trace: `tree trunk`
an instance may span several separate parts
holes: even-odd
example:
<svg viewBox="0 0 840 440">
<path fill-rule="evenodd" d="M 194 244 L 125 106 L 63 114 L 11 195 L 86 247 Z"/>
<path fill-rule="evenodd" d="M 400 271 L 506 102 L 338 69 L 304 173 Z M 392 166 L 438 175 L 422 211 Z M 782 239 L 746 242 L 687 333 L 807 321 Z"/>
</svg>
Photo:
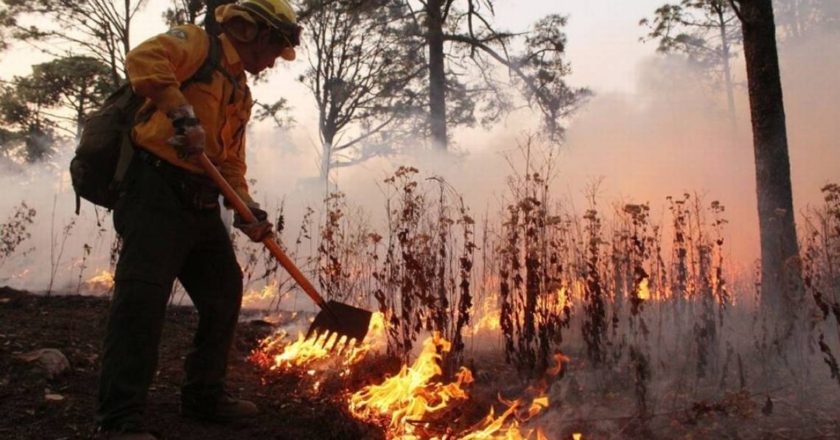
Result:
<svg viewBox="0 0 840 440">
<path fill-rule="evenodd" d="M 799 253 L 795 227 L 784 109 L 775 36 L 775 27 L 771 0 L 745 0 L 740 2 L 754 146 L 761 249 L 762 274 L 761 291 L 762 307 L 789 323 L 796 316 L 795 303 L 798 271 L 794 259 Z"/>
<path fill-rule="evenodd" d="M 447 150 L 446 104 L 445 97 L 445 73 L 444 66 L 443 33 L 442 0 L 429 0 L 427 7 L 427 42 L 429 49 L 430 112 L 429 116 L 432 141 L 435 148 Z"/>
<path fill-rule="evenodd" d="M 732 131 L 734 134 L 737 127 L 735 104 L 734 97 L 734 87 L 731 74 L 731 63 L 730 65 L 731 55 L 730 44 L 728 38 L 727 25 L 724 13 L 725 7 L 722 3 L 715 5 L 720 33 L 721 43 L 721 54 L 724 72 L 724 78 L 727 100 L 728 112 Z"/>
</svg>

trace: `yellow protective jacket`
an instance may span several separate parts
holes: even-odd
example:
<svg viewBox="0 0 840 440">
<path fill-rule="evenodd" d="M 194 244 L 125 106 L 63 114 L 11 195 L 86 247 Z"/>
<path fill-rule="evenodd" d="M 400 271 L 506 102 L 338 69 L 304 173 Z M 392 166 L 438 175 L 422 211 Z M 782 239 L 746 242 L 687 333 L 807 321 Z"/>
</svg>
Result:
<svg viewBox="0 0 840 440">
<path fill-rule="evenodd" d="M 182 91 L 179 85 L 196 72 L 206 59 L 209 47 L 209 38 L 204 30 L 194 25 L 177 26 L 163 34 L 150 38 L 129 52 L 126 58 L 126 69 L 134 92 L 148 100 L 138 115 L 148 115 L 154 106 L 155 111 L 148 117 L 142 116 L 131 134 L 136 145 L 175 165 L 195 173 L 204 174 L 198 163 L 180 160 L 175 149 L 166 142 L 174 135 L 174 129 L 167 115 L 171 110 L 186 104 L 191 104 L 206 134 L 205 153 L 240 196 L 248 203 L 252 203 L 245 177 L 245 130 L 253 103 L 246 81 L 243 65 L 234 47 L 225 35 L 220 36 L 222 54 L 219 67 L 225 69 L 237 83 L 236 87 L 221 71 L 214 71 L 211 82 L 194 82 Z"/>
</svg>

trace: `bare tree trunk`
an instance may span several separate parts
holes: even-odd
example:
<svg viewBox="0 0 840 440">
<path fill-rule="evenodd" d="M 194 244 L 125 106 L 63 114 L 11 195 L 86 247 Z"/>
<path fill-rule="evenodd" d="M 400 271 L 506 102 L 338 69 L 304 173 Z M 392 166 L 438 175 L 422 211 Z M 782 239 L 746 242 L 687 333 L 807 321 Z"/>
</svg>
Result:
<svg viewBox="0 0 840 440">
<path fill-rule="evenodd" d="M 746 0 L 739 2 L 742 22 L 756 165 L 756 179 L 761 247 L 762 277 L 761 291 L 763 307 L 783 320 L 778 323 L 790 325 L 796 314 L 797 277 L 799 273 L 795 261 L 799 251 L 795 229 L 789 159 L 782 91 L 775 35 L 775 26 L 771 0 Z"/>
<path fill-rule="evenodd" d="M 728 112 L 733 133 L 737 127 L 735 103 L 734 100 L 734 87 L 732 79 L 730 62 L 731 58 L 730 44 L 728 38 L 726 21 L 724 16 L 725 5 L 722 3 L 715 5 L 718 20 L 721 42 L 721 53 L 724 72 L 724 78 L 727 100 Z"/>
<path fill-rule="evenodd" d="M 429 49 L 430 111 L 430 125 L 432 141 L 435 148 L 447 150 L 447 138 L 445 88 L 445 71 L 444 66 L 442 0 L 429 0 L 427 6 L 427 42 Z"/>
</svg>

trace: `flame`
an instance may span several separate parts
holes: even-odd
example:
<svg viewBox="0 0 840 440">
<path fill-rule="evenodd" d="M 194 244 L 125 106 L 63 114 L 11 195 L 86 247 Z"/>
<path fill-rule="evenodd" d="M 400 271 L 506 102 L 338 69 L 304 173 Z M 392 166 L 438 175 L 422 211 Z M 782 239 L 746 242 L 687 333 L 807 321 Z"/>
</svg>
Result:
<svg viewBox="0 0 840 440">
<path fill-rule="evenodd" d="M 567 288 L 564 286 L 559 289 L 558 288 L 557 297 L 557 301 L 560 308 L 566 307 L 565 306 L 568 300 L 567 292 Z"/>
<path fill-rule="evenodd" d="M 275 297 L 278 291 L 278 284 L 276 281 L 272 281 L 264 286 L 260 291 L 250 291 L 243 295 L 242 303 L 242 307 L 253 307 L 261 305 Z"/>
<path fill-rule="evenodd" d="M 582 440 L 582 438 L 583 438 L 581 433 L 574 433 L 572 434 L 573 440 Z"/>
<path fill-rule="evenodd" d="M 651 294 L 649 290 L 649 278 L 645 277 L 640 281 L 638 289 L 637 294 L 638 299 L 643 300 L 648 300 L 651 298 Z"/>
<path fill-rule="evenodd" d="M 357 345 L 354 339 L 348 341 L 346 337 L 338 338 L 336 334 L 315 334 L 308 338 L 300 331 L 294 342 L 289 342 L 289 335 L 283 331 L 274 334 L 262 340 L 259 346 L 250 357 L 252 361 L 270 370 L 285 370 L 295 368 L 306 368 L 319 361 L 326 360 L 336 361 L 343 366 L 353 365 L 361 360 L 368 351 L 385 343 L 385 322 L 384 315 L 380 312 L 375 312 L 372 316 L 368 331 L 367 342 Z M 311 369 L 307 372 L 311 377 L 315 375 L 315 370 Z"/>
<path fill-rule="evenodd" d="M 349 407 L 352 414 L 361 419 L 374 419 L 386 417 L 390 418 L 389 427 L 390 435 L 401 438 L 411 438 L 429 414 L 445 409 L 452 400 L 465 400 L 468 396 L 462 386 L 473 382 L 472 374 L 468 368 L 461 368 L 457 375 L 455 382 L 445 384 L 432 380 L 443 373 L 440 366 L 441 354 L 451 350 L 451 343 L 443 339 L 438 332 L 424 342 L 422 351 L 412 366 L 403 365 L 399 373 L 379 384 L 370 385 L 351 395 Z"/>
<path fill-rule="evenodd" d="M 88 279 L 85 283 L 91 290 L 98 291 L 110 291 L 114 286 L 114 277 L 113 273 L 104 269 L 99 271 L 100 272 Z"/>
<path fill-rule="evenodd" d="M 496 417 L 492 407 L 488 416 L 478 424 L 470 429 L 467 434 L 458 437 L 462 440 L 483 440 L 488 439 L 511 440 L 526 440 L 535 436 L 536 440 L 548 439 L 545 434 L 539 427 L 535 430 L 527 430 L 523 432 L 520 428 L 520 424 L 537 416 L 541 411 L 549 406 L 549 399 L 545 393 L 548 387 L 548 380 L 561 372 L 570 359 L 562 353 L 557 352 L 555 356 L 556 365 L 547 370 L 544 377 L 526 390 L 526 395 L 530 394 L 535 396 L 528 404 L 528 399 L 522 398 L 513 401 L 509 401 L 499 397 L 499 400 L 508 407 L 500 416 Z"/>
<path fill-rule="evenodd" d="M 467 328 L 467 332 L 475 336 L 481 333 L 487 333 L 496 332 L 501 329 L 500 313 L 500 309 L 495 300 L 495 296 L 489 295 L 474 309 L 473 316 L 481 316 L 475 324 Z"/>
<path fill-rule="evenodd" d="M 388 438 L 410 439 L 427 438 L 434 440 L 456 438 L 464 440 L 476 440 L 503 439 L 507 440 L 548 439 L 541 429 L 520 430 L 520 424 L 533 418 L 550 405 L 546 394 L 547 382 L 544 378 L 536 387 L 529 387 L 528 393 L 536 397 L 529 399 L 523 398 L 511 401 L 498 397 L 507 408 L 498 418 L 492 408 L 482 421 L 454 437 L 448 435 L 436 436 L 428 434 L 430 415 L 444 410 L 456 403 L 464 401 L 469 397 L 464 387 L 473 382 L 471 370 L 461 367 L 454 382 L 444 384 L 436 379 L 443 373 L 440 364 L 442 354 L 450 350 L 451 344 L 436 333 L 423 343 L 422 351 L 412 366 L 403 365 L 399 373 L 381 383 L 368 386 L 350 396 L 349 409 L 355 417 L 369 420 L 388 419 Z M 547 378 L 558 374 L 569 359 L 560 352 L 555 355 L 558 365 L 546 371 Z"/>
<path fill-rule="evenodd" d="M 526 417 L 521 419 L 517 417 L 517 413 L 522 411 L 523 401 L 519 400 L 511 402 L 507 402 L 500 398 L 509 407 L 499 417 L 495 417 L 494 410 L 491 408 L 487 417 L 475 427 L 471 428 L 467 434 L 458 438 L 461 440 L 485 440 L 489 439 L 508 440 L 523 440 L 530 439 L 532 435 L 536 435 L 536 440 L 547 439 L 543 431 L 539 427 L 535 430 L 527 430 L 523 433 L 519 426 L 521 422 L 526 421 L 534 416 L 544 408 L 548 406 L 548 397 L 543 396 L 533 400 L 526 414 Z"/>
</svg>

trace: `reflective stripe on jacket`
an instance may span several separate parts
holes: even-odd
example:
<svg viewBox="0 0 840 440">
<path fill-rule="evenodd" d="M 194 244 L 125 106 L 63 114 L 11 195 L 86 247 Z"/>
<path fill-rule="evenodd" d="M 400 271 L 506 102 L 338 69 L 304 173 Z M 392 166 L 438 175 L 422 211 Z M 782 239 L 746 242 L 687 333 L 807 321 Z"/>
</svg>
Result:
<svg viewBox="0 0 840 440">
<path fill-rule="evenodd" d="M 214 71 L 211 82 L 194 82 L 182 91 L 179 84 L 194 74 L 204 62 L 208 54 L 209 38 L 204 30 L 194 25 L 183 25 L 146 40 L 127 54 L 126 67 L 131 84 L 136 93 L 149 100 L 138 114 L 145 115 L 135 127 L 132 134 L 137 145 L 175 165 L 199 174 L 205 173 L 197 163 L 180 160 L 175 149 L 165 142 L 175 134 L 172 125 L 166 114 L 179 106 L 191 104 L 206 133 L 205 153 L 240 196 L 247 202 L 252 202 L 245 177 L 245 130 L 253 104 L 241 61 L 233 45 L 225 35 L 220 36 L 221 48 L 220 68 L 225 69 L 237 83 L 236 87 L 221 71 Z M 148 111 L 153 104 L 156 112 L 148 116 Z"/>
</svg>

